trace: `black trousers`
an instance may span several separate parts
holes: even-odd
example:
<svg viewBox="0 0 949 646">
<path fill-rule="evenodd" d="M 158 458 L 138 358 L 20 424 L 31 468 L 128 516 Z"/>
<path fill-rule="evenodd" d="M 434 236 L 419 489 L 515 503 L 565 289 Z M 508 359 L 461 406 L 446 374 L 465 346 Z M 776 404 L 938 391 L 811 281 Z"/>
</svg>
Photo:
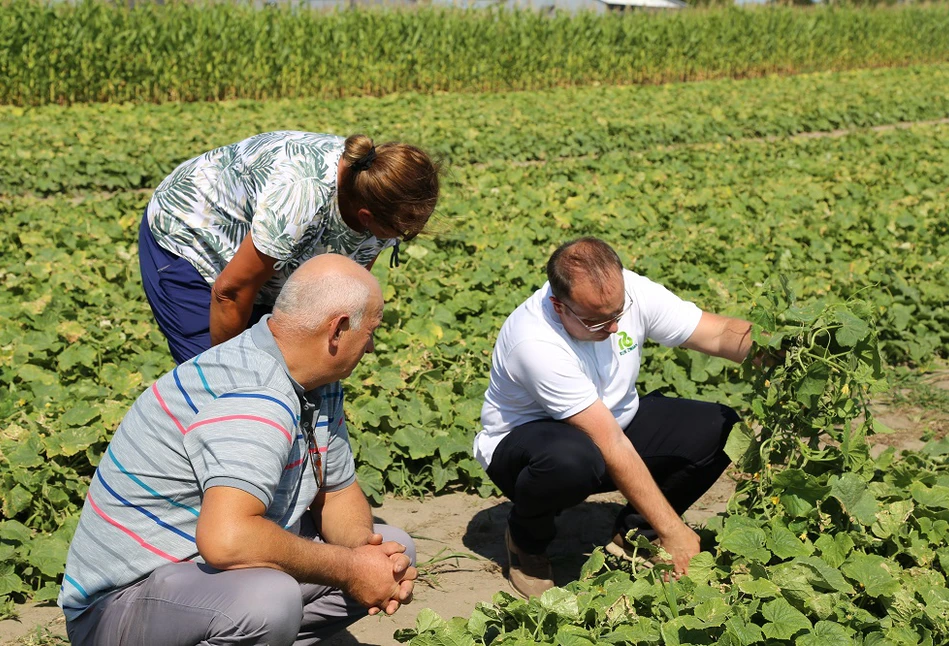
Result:
<svg viewBox="0 0 949 646">
<path fill-rule="evenodd" d="M 600 451 L 587 435 L 567 423 L 548 419 L 527 423 L 512 430 L 497 447 L 487 471 L 490 478 L 513 503 L 509 524 L 512 539 L 522 549 L 531 553 L 543 553 L 556 534 L 555 518 L 562 510 L 580 503 L 592 494 L 617 490 L 608 474 Z M 723 450 L 729 432 L 739 418 L 735 411 L 723 405 L 650 394 L 640 399 L 640 408 L 625 432 L 670 504 L 681 515 L 712 486 L 731 462 Z M 623 534 L 636 529 L 651 541 L 657 533 L 632 506 L 627 504 L 616 519 L 614 530 Z"/>
</svg>

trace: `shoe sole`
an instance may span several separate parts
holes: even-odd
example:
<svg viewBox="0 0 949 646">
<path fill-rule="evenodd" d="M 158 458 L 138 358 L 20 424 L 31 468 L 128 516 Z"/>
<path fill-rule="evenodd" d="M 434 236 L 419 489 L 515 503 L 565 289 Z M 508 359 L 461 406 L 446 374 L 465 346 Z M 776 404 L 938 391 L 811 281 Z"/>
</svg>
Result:
<svg viewBox="0 0 949 646">
<path fill-rule="evenodd" d="M 510 578 L 509 572 L 506 578 L 512 591 L 516 592 L 516 595 L 525 600 L 529 600 L 530 596 L 526 595 L 516 587 L 513 583 Z"/>
</svg>

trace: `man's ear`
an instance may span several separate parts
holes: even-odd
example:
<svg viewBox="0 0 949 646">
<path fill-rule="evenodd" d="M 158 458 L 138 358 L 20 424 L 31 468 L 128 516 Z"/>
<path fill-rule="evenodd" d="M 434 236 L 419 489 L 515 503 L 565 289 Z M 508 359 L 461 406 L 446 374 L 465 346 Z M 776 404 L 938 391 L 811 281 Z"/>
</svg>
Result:
<svg viewBox="0 0 949 646">
<path fill-rule="evenodd" d="M 350 319 L 348 315 L 342 314 L 332 319 L 329 324 L 328 336 L 331 349 L 335 350 L 338 346 L 342 336 L 342 333 L 349 329 Z"/>
</svg>

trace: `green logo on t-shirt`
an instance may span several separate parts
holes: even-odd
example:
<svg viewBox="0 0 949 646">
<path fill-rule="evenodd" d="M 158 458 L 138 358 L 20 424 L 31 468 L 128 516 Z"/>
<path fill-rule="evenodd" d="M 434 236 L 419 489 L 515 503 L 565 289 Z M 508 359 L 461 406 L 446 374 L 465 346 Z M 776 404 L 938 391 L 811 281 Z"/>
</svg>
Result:
<svg viewBox="0 0 949 646">
<path fill-rule="evenodd" d="M 625 332 L 622 331 L 618 333 L 618 344 L 620 351 L 620 357 L 636 348 L 638 344 Z"/>
</svg>

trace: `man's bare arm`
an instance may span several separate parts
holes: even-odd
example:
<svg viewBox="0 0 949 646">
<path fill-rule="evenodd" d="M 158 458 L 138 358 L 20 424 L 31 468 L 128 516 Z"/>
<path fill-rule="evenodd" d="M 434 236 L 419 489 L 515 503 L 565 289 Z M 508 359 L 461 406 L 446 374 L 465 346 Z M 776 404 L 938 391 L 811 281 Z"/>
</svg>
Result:
<svg viewBox="0 0 949 646">
<path fill-rule="evenodd" d="M 373 533 L 373 521 L 371 509 L 365 496 L 356 482 L 351 485 L 338 491 L 326 493 L 321 492 L 311 506 L 311 513 L 323 539 L 328 543 L 353 548 L 369 544 Z"/>
<path fill-rule="evenodd" d="M 751 323 L 741 319 L 729 317 L 707 312 L 703 312 L 699 323 L 687 341 L 681 347 L 702 352 L 709 355 L 725 358 L 740 363 L 746 359 L 751 347 Z"/>
<path fill-rule="evenodd" d="M 289 532 L 264 517 L 265 507 L 257 498 L 239 489 L 221 486 L 208 489 L 205 493 L 197 525 L 196 540 L 199 552 L 210 566 L 224 570 L 258 567 L 267 567 L 285 572 L 300 581 L 339 587 L 369 609 L 388 609 L 392 601 L 400 598 L 404 593 L 400 582 L 415 580 L 417 573 L 403 553 L 404 547 L 392 542 L 353 548 L 315 542 Z"/>
<path fill-rule="evenodd" d="M 682 520 L 663 495 L 640 456 L 617 423 L 615 418 L 603 402 L 598 401 L 583 411 L 564 420 L 587 434 L 594 442 L 602 454 L 609 474 L 618 489 L 658 533 L 662 547 L 671 554 L 676 572 L 687 573 L 689 560 L 700 552 L 699 538 Z"/>
</svg>

